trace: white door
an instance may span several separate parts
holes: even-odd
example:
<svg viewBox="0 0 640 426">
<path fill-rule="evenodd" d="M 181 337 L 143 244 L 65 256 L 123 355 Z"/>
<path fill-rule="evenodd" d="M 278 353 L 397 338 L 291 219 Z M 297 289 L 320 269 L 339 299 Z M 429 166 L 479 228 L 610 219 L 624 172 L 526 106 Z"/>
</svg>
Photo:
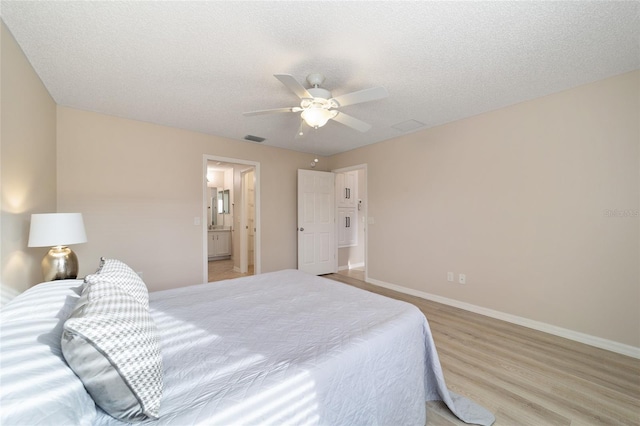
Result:
<svg viewBox="0 0 640 426">
<path fill-rule="evenodd" d="M 308 170 L 298 170 L 298 269 L 302 271 L 317 275 L 336 272 L 336 252 L 335 229 L 335 177 L 334 173 Z"/>
</svg>

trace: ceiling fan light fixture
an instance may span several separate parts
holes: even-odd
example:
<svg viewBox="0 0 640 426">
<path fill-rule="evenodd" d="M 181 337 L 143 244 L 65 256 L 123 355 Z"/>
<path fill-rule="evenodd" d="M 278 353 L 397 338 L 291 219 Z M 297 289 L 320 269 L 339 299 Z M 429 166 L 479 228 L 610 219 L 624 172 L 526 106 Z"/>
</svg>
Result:
<svg viewBox="0 0 640 426">
<path fill-rule="evenodd" d="M 329 119 L 333 118 L 337 115 L 337 111 L 333 110 L 329 110 L 324 108 L 311 107 L 304 110 L 301 114 L 302 119 L 311 127 L 316 129 L 325 125 Z"/>
<path fill-rule="evenodd" d="M 291 74 L 274 74 L 274 76 L 301 100 L 298 106 L 253 111 L 242 113 L 246 116 L 251 116 L 274 113 L 301 113 L 301 123 L 295 138 L 303 137 L 307 132 L 306 127 L 318 128 L 324 126 L 328 120 L 333 119 L 341 124 L 363 133 L 370 129 L 371 125 L 347 114 L 338 111 L 337 108 L 380 99 L 387 97 L 388 93 L 384 87 L 376 87 L 340 95 L 334 98 L 329 90 L 319 87 L 324 82 L 324 75 L 317 73 L 308 75 L 307 80 L 312 87 L 307 89 L 298 82 Z"/>
</svg>

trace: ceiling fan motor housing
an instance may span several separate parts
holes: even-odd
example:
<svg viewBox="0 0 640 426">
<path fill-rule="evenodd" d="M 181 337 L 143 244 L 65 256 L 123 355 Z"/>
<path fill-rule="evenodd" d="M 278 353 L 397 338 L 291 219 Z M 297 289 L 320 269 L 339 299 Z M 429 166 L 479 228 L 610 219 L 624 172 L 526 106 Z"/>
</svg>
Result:
<svg viewBox="0 0 640 426">
<path fill-rule="evenodd" d="M 331 92 L 327 90 L 322 88 L 314 87 L 306 90 L 315 98 L 330 99 L 331 97 Z"/>
<path fill-rule="evenodd" d="M 324 82 L 325 78 L 321 73 L 312 73 L 307 76 L 307 82 L 314 88 L 319 86 Z"/>
</svg>

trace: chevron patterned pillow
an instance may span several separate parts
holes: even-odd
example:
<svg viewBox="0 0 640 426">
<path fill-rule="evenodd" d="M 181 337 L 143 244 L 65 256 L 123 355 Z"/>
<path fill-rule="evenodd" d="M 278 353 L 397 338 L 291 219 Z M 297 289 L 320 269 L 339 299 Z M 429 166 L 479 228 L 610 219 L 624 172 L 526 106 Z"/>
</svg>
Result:
<svg viewBox="0 0 640 426">
<path fill-rule="evenodd" d="M 63 355 L 70 366 L 82 381 L 97 405 L 113 417 L 126 422 L 134 422 L 158 418 L 163 386 L 163 372 L 158 333 L 154 322 L 146 308 L 118 285 L 102 278 L 87 284 L 73 312 L 64 324 L 61 342 Z"/>
</svg>

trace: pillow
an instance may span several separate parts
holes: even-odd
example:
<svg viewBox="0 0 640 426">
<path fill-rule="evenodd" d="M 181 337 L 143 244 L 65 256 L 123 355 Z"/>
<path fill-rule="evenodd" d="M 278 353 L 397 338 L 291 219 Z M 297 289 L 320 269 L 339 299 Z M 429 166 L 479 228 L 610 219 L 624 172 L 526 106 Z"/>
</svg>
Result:
<svg viewBox="0 0 640 426">
<path fill-rule="evenodd" d="M 21 321 L 28 319 L 51 319 L 56 318 L 66 320 L 74 309 L 77 302 L 82 292 L 84 284 L 82 280 L 57 280 L 38 284 L 28 289 L 11 300 L 1 308 L 1 313 L 2 323 L 6 323 L 13 320 Z"/>
<path fill-rule="evenodd" d="M 78 300 L 83 287 L 82 280 L 58 280 L 37 285 L 14 298 L 2 308 L 2 323 L 0 329 L 0 382 L 2 386 L 0 393 L 0 424 L 5 425 L 91 425 L 96 416 L 96 406 L 80 380 L 69 367 L 63 357 L 60 346 L 63 324 L 72 311 Z"/>
<path fill-rule="evenodd" d="M 119 285 L 124 291 L 128 293 L 148 309 L 149 305 L 148 291 L 144 282 L 135 271 L 123 262 L 115 259 L 106 259 L 102 257 L 99 267 L 95 274 L 89 275 L 85 278 L 85 282 L 90 283 L 95 281 L 100 277 L 106 278 L 113 283 Z"/>
<path fill-rule="evenodd" d="M 61 343 L 63 353 L 69 365 L 82 381 L 96 404 L 113 417 L 126 422 L 134 422 L 158 418 L 163 382 L 163 373 L 157 328 L 146 308 L 118 285 L 101 276 L 86 286 L 73 312 L 64 324 Z"/>
</svg>

